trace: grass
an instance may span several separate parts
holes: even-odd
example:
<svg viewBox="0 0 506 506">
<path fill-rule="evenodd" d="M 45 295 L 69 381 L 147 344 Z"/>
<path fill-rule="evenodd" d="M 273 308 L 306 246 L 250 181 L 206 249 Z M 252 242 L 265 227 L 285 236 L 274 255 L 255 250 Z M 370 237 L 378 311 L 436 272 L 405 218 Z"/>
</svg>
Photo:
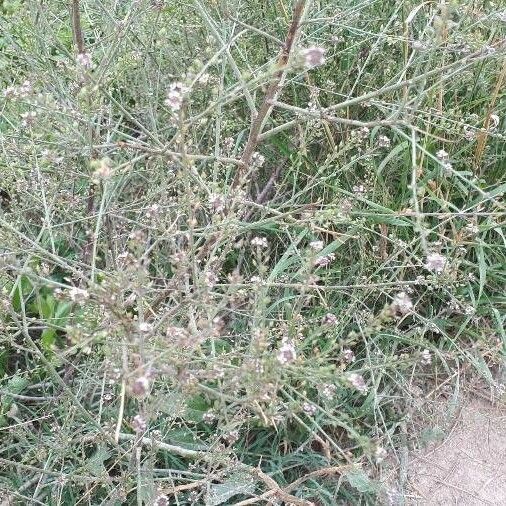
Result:
<svg viewBox="0 0 506 506">
<path fill-rule="evenodd" d="M 505 14 L 488 2 L 338 1 L 114 1 L 32 2 L 0 2 L 0 81 L 1 257 L 0 396 L 0 491 L 6 504 L 76 505 L 81 504 L 378 504 L 406 500 L 406 455 L 430 420 L 424 399 L 444 389 L 458 396 L 463 375 L 479 375 L 499 392 L 497 373 L 504 359 L 505 213 Z M 388 473 L 398 474 L 393 486 Z"/>
</svg>

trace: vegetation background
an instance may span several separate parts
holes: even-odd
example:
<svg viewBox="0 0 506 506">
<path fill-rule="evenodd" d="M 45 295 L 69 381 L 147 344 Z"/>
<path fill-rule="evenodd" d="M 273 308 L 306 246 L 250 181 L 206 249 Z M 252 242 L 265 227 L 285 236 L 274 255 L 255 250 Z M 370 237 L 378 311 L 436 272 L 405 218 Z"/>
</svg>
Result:
<svg viewBox="0 0 506 506">
<path fill-rule="evenodd" d="M 505 148 L 506 12 L 500 2 L 481 0 L 426 1 L 412 0 L 71 0 L 0 0 L 0 200 L 0 491 L 4 504 L 82 505 L 203 504 L 406 504 L 406 463 L 408 451 L 439 435 L 431 425 L 431 399 L 444 395 L 454 407 L 467 375 L 482 377 L 497 395 L 505 394 L 501 376 L 505 347 Z"/>
</svg>

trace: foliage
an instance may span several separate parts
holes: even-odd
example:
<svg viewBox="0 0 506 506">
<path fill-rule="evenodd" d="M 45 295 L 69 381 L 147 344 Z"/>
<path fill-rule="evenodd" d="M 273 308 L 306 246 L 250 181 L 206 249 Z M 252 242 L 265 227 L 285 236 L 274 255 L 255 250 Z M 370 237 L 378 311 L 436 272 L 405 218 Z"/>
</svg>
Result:
<svg viewBox="0 0 506 506">
<path fill-rule="evenodd" d="M 0 144 L 0 248 L 2 298 L 0 336 L 0 490 L 12 504 L 216 504 L 247 504 L 277 500 L 289 504 L 370 504 L 404 492 L 382 482 L 382 472 L 407 444 L 416 444 L 424 409 L 423 393 L 459 383 L 460 372 L 472 370 L 499 390 L 494 374 L 504 355 L 505 218 L 505 14 L 488 2 L 336 1 L 179 0 L 79 1 L 26 2 L 0 2 Z"/>
</svg>

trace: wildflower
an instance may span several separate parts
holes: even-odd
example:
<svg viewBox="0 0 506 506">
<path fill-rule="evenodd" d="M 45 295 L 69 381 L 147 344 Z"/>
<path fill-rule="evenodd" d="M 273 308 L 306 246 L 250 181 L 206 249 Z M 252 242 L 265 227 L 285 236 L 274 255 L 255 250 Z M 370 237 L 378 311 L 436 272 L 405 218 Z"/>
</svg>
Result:
<svg viewBox="0 0 506 506">
<path fill-rule="evenodd" d="M 263 248 L 267 248 L 268 246 L 268 242 L 266 238 L 265 237 L 261 237 L 255 236 L 251 241 L 251 245 L 256 247 Z"/>
<path fill-rule="evenodd" d="M 161 494 L 157 496 L 154 501 L 153 506 L 169 506 L 169 501 L 168 496 L 164 494 Z"/>
<path fill-rule="evenodd" d="M 322 250 L 324 246 L 324 242 L 320 240 L 316 240 L 309 243 L 309 246 L 312 250 L 317 252 Z"/>
<path fill-rule="evenodd" d="M 335 385 L 331 384 L 324 384 L 322 388 L 321 389 L 321 394 L 324 398 L 329 400 L 333 398 L 335 394 L 337 389 Z"/>
<path fill-rule="evenodd" d="M 437 151 L 436 156 L 439 160 L 446 160 L 449 158 L 449 154 L 443 149 Z"/>
<path fill-rule="evenodd" d="M 500 122 L 500 118 L 499 117 L 497 114 L 491 114 L 489 123 L 490 127 L 491 130 L 495 130 L 498 126 Z"/>
<path fill-rule="evenodd" d="M 277 359 L 280 364 L 283 365 L 294 362 L 297 357 L 295 348 L 292 342 L 285 342 L 278 351 L 277 355 Z"/>
<path fill-rule="evenodd" d="M 438 253 L 430 253 L 427 257 L 425 265 L 426 269 L 427 269 L 436 273 L 439 274 L 443 271 L 446 265 L 447 261 L 446 257 Z"/>
<path fill-rule="evenodd" d="M 356 134 L 359 138 L 363 139 L 367 138 L 370 132 L 370 129 L 366 126 L 364 126 L 356 130 Z"/>
<path fill-rule="evenodd" d="M 21 114 L 22 122 L 21 120 L 21 125 L 26 128 L 34 125 L 36 120 L 37 115 L 37 111 L 29 111 Z"/>
<path fill-rule="evenodd" d="M 173 110 L 175 112 L 179 111 L 183 103 L 184 94 L 187 90 L 181 82 L 175 82 L 170 85 L 166 100 L 165 100 L 164 104 Z"/>
<path fill-rule="evenodd" d="M 320 257 L 319 257 L 315 260 L 314 264 L 319 267 L 325 267 L 329 265 L 334 259 L 335 261 L 335 254 L 331 253 L 328 254 Z"/>
<path fill-rule="evenodd" d="M 134 396 L 141 398 L 145 397 L 149 393 L 150 384 L 149 379 L 145 376 L 141 376 L 135 380 L 133 384 L 131 389 Z"/>
<path fill-rule="evenodd" d="M 82 302 L 88 299 L 89 298 L 89 294 L 87 290 L 78 288 L 76 287 L 72 287 L 69 291 L 69 296 L 72 301 L 77 303 Z"/>
<path fill-rule="evenodd" d="M 210 203 L 211 208 L 214 212 L 219 213 L 223 212 L 225 208 L 225 199 L 223 195 L 219 194 L 211 194 L 208 199 L 209 205 Z"/>
<path fill-rule="evenodd" d="M 222 437 L 225 442 L 230 445 L 234 444 L 239 438 L 239 431 L 237 430 L 233 430 L 222 436 Z"/>
<path fill-rule="evenodd" d="M 426 365 L 427 365 L 431 364 L 432 360 L 432 356 L 430 351 L 427 349 L 425 349 L 421 352 L 420 359 L 421 364 Z"/>
<path fill-rule="evenodd" d="M 334 314 L 330 313 L 327 313 L 324 317 L 322 323 L 328 325 L 333 325 L 337 324 L 337 318 Z"/>
<path fill-rule="evenodd" d="M 480 230 L 478 225 L 474 223 L 468 223 L 465 227 L 466 231 L 470 234 L 472 235 L 476 235 L 478 234 Z"/>
<path fill-rule="evenodd" d="M 311 403 L 305 402 L 303 405 L 303 411 L 307 414 L 311 416 L 312 416 L 316 413 L 317 409 L 317 407 Z"/>
<path fill-rule="evenodd" d="M 408 314 L 413 308 L 413 304 L 409 296 L 406 292 L 400 292 L 395 295 L 391 304 L 391 307 L 394 312 L 403 315 Z"/>
<path fill-rule="evenodd" d="M 17 88 L 13 86 L 10 86 L 3 90 L 3 94 L 4 98 L 8 99 L 15 98 L 17 94 Z"/>
<path fill-rule="evenodd" d="M 257 152 L 253 153 L 251 160 L 253 166 L 258 168 L 262 167 L 265 161 L 265 157 L 261 154 Z"/>
<path fill-rule="evenodd" d="M 223 144 L 223 148 L 225 153 L 231 153 L 234 147 L 235 143 L 235 142 L 234 138 L 230 137 L 228 137 L 224 139 Z"/>
<path fill-rule="evenodd" d="M 132 426 L 135 432 L 140 433 L 142 433 L 146 431 L 147 427 L 147 423 L 146 421 L 141 415 L 137 414 L 138 415 L 135 415 L 132 421 Z"/>
<path fill-rule="evenodd" d="M 389 138 L 388 137 L 384 135 L 380 135 L 378 138 L 378 146 L 381 148 L 388 148 L 391 146 L 391 142 Z"/>
<path fill-rule="evenodd" d="M 364 185 L 360 184 L 361 185 L 354 185 L 352 188 L 352 189 L 354 193 L 363 194 L 366 192 L 366 189 Z"/>
<path fill-rule="evenodd" d="M 211 77 L 209 73 L 203 73 L 198 79 L 199 84 L 205 85 L 209 83 L 210 77 Z"/>
<path fill-rule="evenodd" d="M 418 40 L 415 40 L 411 42 L 411 45 L 412 49 L 420 51 L 427 49 L 427 47 L 423 42 Z"/>
<path fill-rule="evenodd" d="M 140 332 L 144 333 L 148 333 L 152 331 L 152 325 L 146 322 L 143 322 L 139 324 L 138 328 Z"/>
<path fill-rule="evenodd" d="M 261 277 L 259 276 L 253 276 L 250 278 L 250 282 L 253 284 L 255 284 L 259 285 L 263 283 L 263 281 Z"/>
<path fill-rule="evenodd" d="M 357 373 L 350 373 L 347 375 L 347 379 L 351 385 L 352 386 L 358 391 L 363 394 L 367 394 L 368 388 L 364 379 L 363 376 Z"/>
<path fill-rule="evenodd" d="M 319 47 L 313 47 L 315 46 L 304 49 L 302 52 L 303 57 L 305 66 L 309 68 L 312 68 L 323 65 L 325 62 L 325 55 L 326 49 Z"/>
<path fill-rule="evenodd" d="M 217 417 L 214 411 L 210 409 L 204 413 L 202 417 L 203 421 L 208 424 L 212 423 Z"/>
<path fill-rule="evenodd" d="M 476 137 L 476 131 L 471 126 L 466 124 L 463 128 L 464 134 L 464 136 L 467 141 L 471 141 L 475 139 Z"/>
<path fill-rule="evenodd" d="M 95 172 L 94 170 L 93 176 L 95 180 L 106 179 L 110 177 L 112 173 L 111 163 L 110 159 L 106 157 L 101 159 L 97 161 L 92 162 L 92 165 L 96 167 Z"/>
<path fill-rule="evenodd" d="M 204 284 L 209 288 L 211 288 L 215 286 L 219 279 L 217 275 L 214 271 L 208 270 L 204 272 Z"/>
<path fill-rule="evenodd" d="M 354 353 L 351 349 L 347 348 L 342 351 L 342 356 L 344 360 L 348 363 L 350 363 L 354 362 L 356 358 Z"/>
<path fill-rule="evenodd" d="M 388 455 L 387 451 L 382 447 L 381 446 L 377 446 L 375 450 L 374 455 L 376 462 L 379 463 L 383 461 Z"/>
<path fill-rule="evenodd" d="M 157 204 L 152 204 L 146 211 L 146 217 L 150 219 L 155 218 L 158 216 L 160 210 L 160 206 Z"/>
<path fill-rule="evenodd" d="M 84 69 L 91 69 L 93 64 L 92 63 L 92 59 L 90 54 L 88 53 L 79 53 L 76 57 L 76 63 L 81 67 Z"/>
<path fill-rule="evenodd" d="M 444 170 L 446 174 L 451 175 L 451 174 L 453 170 L 453 165 L 448 161 L 443 161 L 442 164 L 443 170 Z"/>
</svg>

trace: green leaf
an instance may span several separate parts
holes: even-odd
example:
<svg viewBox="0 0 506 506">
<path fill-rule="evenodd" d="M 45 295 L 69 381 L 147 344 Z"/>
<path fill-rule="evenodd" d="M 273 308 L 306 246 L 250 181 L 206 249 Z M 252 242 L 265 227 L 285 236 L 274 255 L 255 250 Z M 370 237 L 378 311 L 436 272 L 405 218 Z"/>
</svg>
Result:
<svg viewBox="0 0 506 506">
<path fill-rule="evenodd" d="M 14 292 L 12 296 L 12 303 L 13 309 L 17 312 L 21 311 L 21 293 L 23 296 L 23 300 L 26 301 L 27 296 L 29 296 L 33 290 L 33 286 L 31 282 L 27 276 L 23 275 L 19 279 L 15 286 Z"/>
<path fill-rule="evenodd" d="M 53 328 L 47 328 L 42 332 L 41 337 L 41 345 L 44 350 L 48 351 L 52 351 L 52 348 L 56 340 L 56 338 L 57 334 L 55 329 Z"/>
<path fill-rule="evenodd" d="M 110 453 L 104 445 L 100 445 L 95 452 L 85 463 L 85 467 L 88 472 L 94 476 L 99 476 L 105 474 L 106 470 L 104 463 L 106 460 L 110 458 Z"/>
<path fill-rule="evenodd" d="M 230 476 L 224 483 L 211 485 L 205 501 L 205 506 L 216 506 L 224 503 L 233 497 L 239 494 L 253 494 L 255 490 L 255 482 L 250 475 L 242 473 L 238 473 Z"/>
<path fill-rule="evenodd" d="M 371 493 L 377 491 L 377 484 L 367 476 L 367 474 L 362 470 L 357 468 L 349 472 L 345 476 L 350 485 L 358 491 L 362 493 Z"/>
<path fill-rule="evenodd" d="M 6 413 L 12 404 L 13 398 L 8 394 L 21 394 L 30 382 L 24 377 L 18 375 L 14 375 L 13 377 L 9 379 L 3 389 L 5 393 L 1 396 L 2 404 L 2 412 Z"/>
<path fill-rule="evenodd" d="M 48 295 L 44 297 L 38 297 L 37 299 L 38 311 L 40 316 L 48 321 L 52 319 L 54 312 L 56 303 L 56 299 L 51 295 Z"/>
</svg>

